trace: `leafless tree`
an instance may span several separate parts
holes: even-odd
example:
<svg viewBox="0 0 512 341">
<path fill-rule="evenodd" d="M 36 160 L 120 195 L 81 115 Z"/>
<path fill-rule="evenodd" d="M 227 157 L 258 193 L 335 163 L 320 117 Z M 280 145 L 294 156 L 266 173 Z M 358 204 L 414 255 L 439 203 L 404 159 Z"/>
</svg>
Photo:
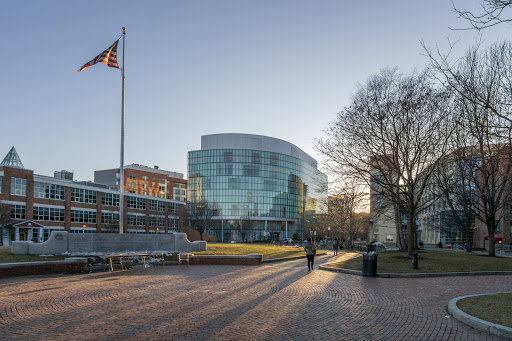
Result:
<svg viewBox="0 0 512 341">
<path fill-rule="evenodd" d="M 426 205 L 421 200 L 427 182 L 440 158 L 447 153 L 448 141 L 453 130 L 453 125 L 447 107 L 449 97 L 447 93 L 432 86 L 425 72 L 408 75 L 399 74 L 396 70 L 385 69 L 378 74 L 370 77 L 366 84 L 360 86 L 351 101 L 351 105 L 342 110 L 326 130 L 327 139 L 317 141 L 317 150 L 324 156 L 329 173 L 337 175 L 342 178 L 349 174 L 376 190 L 387 200 L 395 205 L 399 211 L 407 216 L 408 246 L 408 253 L 411 257 L 415 247 L 416 215 Z"/>
<path fill-rule="evenodd" d="M 434 211 L 436 213 L 429 216 L 430 224 L 425 224 L 432 226 L 438 225 L 439 230 L 452 239 L 460 234 L 463 236 L 467 252 L 472 252 L 472 241 L 470 237 L 475 221 L 474 208 L 476 196 L 476 191 L 473 174 L 477 170 L 478 166 L 475 162 L 474 148 L 456 148 L 451 154 L 440 162 L 436 170 L 433 175 L 431 183 L 429 184 L 431 193 L 438 199 L 434 204 L 438 209 Z M 463 138 L 465 132 L 461 129 L 455 133 Z"/>
<path fill-rule="evenodd" d="M 453 3 L 453 11 L 459 15 L 459 17 L 468 21 L 471 27 L 465 29 L 475 29 L 480 30 L 503 23 L 511 22 L 512 18 L 505 13 L 512 7 L 512 1 L 508 0 L 482 0 L 479 12 L 474 12 L 461 7 L 458 7 Z"/>
<path fill-rule="evenodd" d="M 210 203 L 204 199 L 200 201 L 187 204 L 187 219 L 189 224 L 196 230 L 200 233 L 201 240 L 203 240 L 203 234 L 208 227 L 212 228 L 216 226 L 216 222 L 213 218 L 218 215 L 218 209 L 215 204 Z"/>
<path fill-rule="evenodd" d="M 250 212 L 248 212 L 248 214 L 244 216 L 240 217 L 240 229 L 242 236 L 242 240 L 248 240 L 248 236 L 251 235 L 254 230 L 256 226 L 257 222 L 254 215 Z"/>
<path fill-rule="evenodd" d="M 464 57 L 452 63 L 450 53 L 444 54 L 439 53 L 435 54 L 430 49 L 425 49 L 440 82 L 450 91 L 456 94 L 457 98 L 454 102 L 454 109 L 457 113 L 457 129 L 463 133 L 465 138 L 458 140 L 458 150 L 470 150 L 470 155 L 466 155 L 464 161 L 470 170 L 471 181 L 475 187 L 474 213 L 477 219 L 486 224 L 489 235 L 489 256 L 495 256 L 494 235 L 503 213 L 510 203 L 511 177 L 510 148 L 512 141 L 512 42 L 499 42 L 486 49 L 476 46 L 469 49 Z"/>
<path fill-rule="evenodd" d="M 346 178 L 344 183 L 332 184 L 331 191 L 332 195 L 328 199 L 328 208 L 326 217 L 328 220 L 328 224 L 333 234 L 341 234 L 343 239 L 348 237 L 352 242 L 355 238 L 364 233 L 365 224 L 361 219 L 363 210 L 367 209 L 368 195 L 367 186 L 363 183 L 357 181 L 357 179 L 350 179 Z"/>
</svg>

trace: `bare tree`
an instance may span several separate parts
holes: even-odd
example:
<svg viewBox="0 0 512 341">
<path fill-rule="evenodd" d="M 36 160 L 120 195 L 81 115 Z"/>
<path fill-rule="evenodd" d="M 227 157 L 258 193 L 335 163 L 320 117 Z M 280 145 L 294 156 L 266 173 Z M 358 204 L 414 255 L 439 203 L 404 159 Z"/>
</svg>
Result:
<svg viewBox="0 0 512 341">
<path fill-rule="evenodd" d="M 450 63 L 450 53 L 443 55 L 438 52 L 435 56 L 430 50 L 426 49 L 434 69 L 438 71 L 438 78 L 447 89 L 456 94 L 457 98 L 454 102 L 454 111 L 458 113 L 457 126 L 466 138 L 458 140 L 458 150 L 472 150 L 464 159 L 465 166 L 471 170 L 469 174 L 471 182 L 475 187 L 475 199 L 473 209 L 476 219 L 486 224 L 489 235 L 489 256 L 495 256 L 494 234 L 503 213 L 510 203 L 511 176 L 510 149 L 512 141 L 512 42 L 500 42 L 483 51 L 479 46 L 471 47 L 464 57 L 454 63 Z"/>
<path fill-rule="evenodd" d="M 187 219 L 189 224 L 196 230 L 200 233 L 201 240 L 203 240 L 203 234 L 208 227 L 212 228 L 216 226 L 216 222 L 213 218 L 218 215 L 218 211 L 217 206 L 205 200 L 200 201 L 187 204 Z"/>
<path fill-rule="evenodd" d="M 254 215 L 250 212 L 247 212 L 249 213 L 245 216 L 240 217 L 240 229 L 242 236 L 242 240 L 248 241 L 248 236 L 251 235 L 254 230 L 256 226 L 257 222 Z"/>
<path fill-rule="evenodd" d="M 438 206 L 438 210 L 428 218 L 435 220 L 429 225 L 434 225 L 439 224 L 438 229 L 451 239 L 461 234 L 464 240 L 467 252 L 472 252 L 472 245 L 471 234 L 475 221 L 474 208 L 476 196 L 476 191 L 473 174 L 478 168 L 475 156 L 474 148 L 459 148 L 454 151 L 439 164 L 437 169 L 434 173 L 430 184 L 431 190 L 435 197 L 440 199 L 433 204 Z M 460 140 L 464 138 L 466 133 L 461 129 L 456 132 L 458 144 L 462 144 Z"/>
<path fill-rule="evenodd" d="M 453 11 L 458 14 L 460 18 L 467 20 L 471 26 L 469 29 L 475 29 L 480 30 L 503 23 L 511 22 L 512 18 L 506 15 L 507 10 L 512 6 L 512 1 L 508 0 L 482 0 L 479 12 L 473 12 L 464 8 L 453 5 Z"/>
<path fill-rule="evenodd" d="M 357 182 L 357 179 L 348 179 L 342 184 L 336 184 L 332 186 L 331 191 L 334 194 L 328 197 L 328 207 L 327 214 L 328 224 L 334 234 L 340 233 L 343 239 L 348 237 L 352 242 L 356 237 L 363 233 L 366 224 L 361 221 L 361 212 L 367 208 L 368 196 L 367 186 L 363 183 Z"/>
<path fill-rule="evenodd" d="M 425 72 L 403 75 L 394 70 L 387 69 L 369 78 L 366 84 L 360 86 L 351 101 L 351 105 L 342 110 L 326 130 L 327 139 L 317 141 L 317 149 L 325 158 L 328 171 L 342 178 L 349 174 L 366 183 L 367 186 L 378 186 L 378 191 L 387 200 L 396 205 L 397 209 L 407 217 L 408 253 L 411 258 L 415 247 L 416 215 L 426 205 L 421 200 L 427 182 L 441 157 L 447 154 L 447 147 L 453 128 L 447 106 L 448 94 L 433 87 Z"/>
</svg>

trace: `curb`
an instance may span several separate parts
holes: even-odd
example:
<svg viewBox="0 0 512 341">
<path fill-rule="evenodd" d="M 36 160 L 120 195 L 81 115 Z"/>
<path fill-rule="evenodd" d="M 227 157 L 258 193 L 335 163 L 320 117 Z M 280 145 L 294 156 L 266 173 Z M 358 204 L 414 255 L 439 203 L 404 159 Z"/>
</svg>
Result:
<svg viewBox="0 0 512 341">
<path fill-rule="evenodd" d="M 512 271 L 482 271 L 478 272 L 459 272 L 437 273 L 377 273 L 375 277 L 388 278 L 417 278 L 440 277 L 446 277 L 453 276 L 451 277 L 472 276 L 479 276 L 502 275 L 512 275 Z M 345 273 L 355 275 L 363 276 L 361 271 L 348 269 L 328 267 L 322 264 L 319 269 L 334 272 Z"/>
<path fill-rule="evenodd" d="M 512 339 L 512 328 L 490 322 L 477 318 L 464 312 L 457 307 L 457 302 L 462 299 L 472 297 L 478 296 L 493 295 L 491 294 L 482 294 L 478 295 L 471 295 L 459 297 L 453 299 L 449 301 L 448 306 L 448 311 L 453 317 L 461 322 L 481 331 L 504 338 L 508 339 Z"/>
</svg>

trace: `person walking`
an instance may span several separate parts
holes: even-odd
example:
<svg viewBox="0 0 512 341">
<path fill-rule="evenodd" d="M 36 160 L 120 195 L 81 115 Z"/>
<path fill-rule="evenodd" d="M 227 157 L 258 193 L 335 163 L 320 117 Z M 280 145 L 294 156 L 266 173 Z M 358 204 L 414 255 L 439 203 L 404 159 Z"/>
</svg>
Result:
<svg viewBox="0 0 512 341">
<path fill-rule="evenodd" d="M 333 242 L 333 253 L 335 257 L 338 253 L 339 245 L 339 241 L 337 237 L 334 237 Z"/>
<path fill-rule="evenodd" d="M 316 245 L 312 242 L 312 238 L 308 236 L 306 244 L 304 245 L 304 249 L 306 252 L 307 259 L 308 265 L 308 271 L 309 271 L 313 270 L 314 260 L 314 258 L 316 254 Z"/>
</svg>

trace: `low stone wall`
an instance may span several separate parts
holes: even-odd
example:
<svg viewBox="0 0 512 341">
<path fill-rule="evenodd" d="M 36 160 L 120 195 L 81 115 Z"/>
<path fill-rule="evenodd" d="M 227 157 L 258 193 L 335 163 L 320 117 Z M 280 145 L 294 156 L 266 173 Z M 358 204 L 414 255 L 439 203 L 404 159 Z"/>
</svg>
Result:
<svg viewBox="0 0 512 341">
<path fill-rule="evenodd" d="M 177 251 L 194 252 L 206 250 L 206 241 L 189 242 L 184 233 L 165 234 L 70 234 L 65 231 L 53 231 L 48 241 L 41 243 L 35 243 L 27 241 L 19 242 L 13 242 L 11 248 L 11 254 L 53 254 L 89 252 L 100 252 L 104 253 L 134 251 Z"/>
<path fill-rule="evenodd" d="M 35 275 L 55 273 L 71 273 L 82 272 L 88 263 L 87 258 L 73 257 L 75 258 L 67 258 L 61 261 L 42 261 L 34 262 L 12 263 L 6 263 L 0 264 L 0 277 L 19 276 Z"/>
<path fill-rule="evenodd" d="M 262 263 L 263 257 L 261 254 L 250 254 L 246 255 L 192 255 L 189 257 L 191 265 L 258 265 Z"/>
</svg>

